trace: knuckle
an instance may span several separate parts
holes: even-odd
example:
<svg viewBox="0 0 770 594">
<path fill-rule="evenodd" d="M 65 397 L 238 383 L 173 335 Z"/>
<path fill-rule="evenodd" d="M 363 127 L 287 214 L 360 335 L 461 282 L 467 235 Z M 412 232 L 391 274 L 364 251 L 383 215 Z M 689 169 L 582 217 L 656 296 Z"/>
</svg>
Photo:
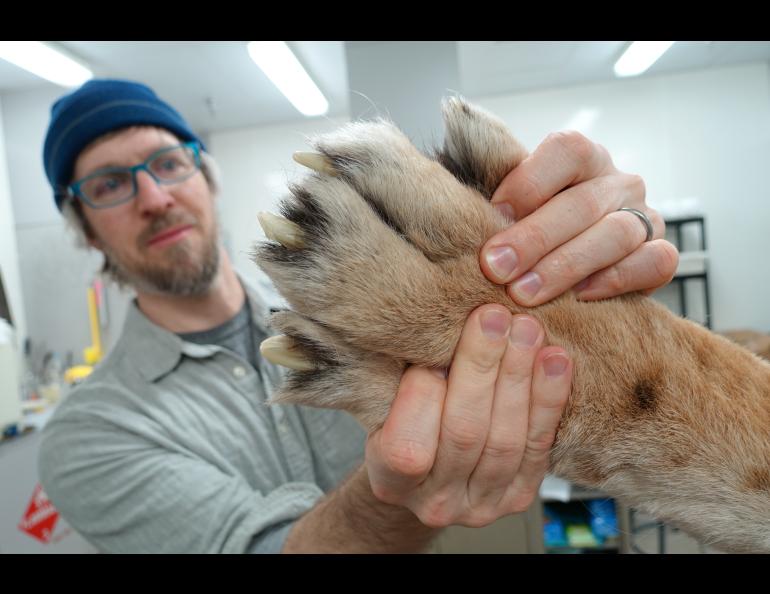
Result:
<svg viewBox="0 0 770 594">
<path fill-rule="evenodd" d="M 582 197 L 580 206 L 587 215 L 588 220 L 592 222 L 598 221 L 606 212 L 606 207 L 607 197 L 606 185 L 602 179 L 595 179 L 593 183 L 592 191 L 585 193 Z"/>
<path fill-rule="evenodd" d="M 433 457 L 431 453 L 426 451 L 422 445 L 410 440 L 399 440 L 387 444 L 383 444 L 383 460 L 388 470 L 397 475 L 411 479 L 418 479 L 428 474 L 433 465 Z"/>
<path fill-rule="evenodd" d="M 399 505 L 403 503 L 404 499 L 400 494 L 382 484 L 372 482 L 371 487 L 373 495 L 379 500 L 390 505 Z"/>
<path fill-rule="evenodd" d="M 580 132 L 573 130 L 558 132 L 555 139 L 567 152 L 571 154 L 576 161 L 581 164 L 587 164 L 592 160 L 596 153 L 596 148 L 594 144 Z"/>
<path fill-rule="evenodd" d="M 442 437 L 454 449 L 464 452 L 475 450 L 486 437 L 488 429 L 486 423 L 480 420 L 464 417 L 454 416 L 447 419 L 442 428 Z"/>
<path fill-rule="evenodd" d="M 441 492 L 432 495 L 415 510 L 413 510 L 418 519 L 425 525 L 432 528 L 443 528 L 449 526 L 455 522 L 456 518 L 456 514 L 454 508 L 453 499 L 448 493 Z"/>
<path fill-rule="evenodd" d="M 555 438 L 555 431 L 545 430 L 540 430 L 528 436 L 526 449 L 534 455 L 544 455 L 549 452 Z"/>
<path fill-rule="evenodd" d="M 476 510 L 470 515 L 468 517 L 461 520 L 462 525 L 472 528 L 481 528 L 489 525 L 493 523 L 504 514 L 494 509 L 485 506 Z"/>
<path fill-rule="evenodd" d="M 559 282 L 564 282 L 577 277 L 580 273 L 586 269 L 587 263 L 587 256 L 579 252 L 568 252 L 565 248 L 550 255 L 546 266 L 548 273 L 540 272 L 544 285 L 548 285 L 548 279 L 558 279 Z"/>
<path fill-rule="evenodd" d="M 606 147 L 600 143 L 594 142 L 594 146 L 596 151 L 600 154 L 601 159 L 612 167 L 614 166 L 611 155 Z"/>
<path fill-rule="evenodd" d="M 628 253 L 636 249 L 644 240 L 646 236 L 646 228 L 636 215 L 628 212 L 614 212 L 609 215 L 618 232 L 617 237 L 619 248 Z"/>
<path fill-rule="evenodd" d="M 520 178 L 520 183 L 522 187 L 522 197 L 526 199 L 528 203 L 539 204 L 543 201 L 544 197 L 540 186 L 537 179 L 530 175 L 525 175 Z M 517 208 L 517 203 L 513 204 L 515 219 L 518 220 L 522 215 Z"/>
<path fill-rule="evenodd" d="M 646 195 L 646 185 L 643 178 L 637 174 L 625 174 L 629 190 L 632 195 L 639 198 L 644 199 Z"/>
<path fill-rule="evenodd" d="M 602 281 L 606 288 L 613 294 L 619 294 L 626 288 L 626 280 L 622 271 L 622 270 L 617 267 L 612 267 L 611 269 L 607 270 L 603 277 Z"/>
<path fill-rule="evenodd" d="M 490 348 L 487 344 L 473 352 L 472 356 L 467 362 L 468 371 L 471 378 L 475 378 L 475 381 L 479 381 L 483 378 L 492 375 L 496 376 L 502 353 L 501 349 L 506 348 L 504 343 L 496 348 Z"/>
<path fill-rule="evenodd" d="M 518 458 L 523 451 L 525 443 L 513 441 L 495 441 L 489 440 L 485 446 L 483 456 L 487 458 L 494 463 L 506 463 L 506 466 L 512 460 Z"/>
<path fill-rule="evenodd" d="M 536 253 L 542 255 L 547 254 L 550 250 L 550 241 L 548 231 L 542 226 L 534 222 L 527 224 L 522 234 L 520 230 L 516 237 L 521 237 L 521 242 L 527 253 Z"/>
</svg>

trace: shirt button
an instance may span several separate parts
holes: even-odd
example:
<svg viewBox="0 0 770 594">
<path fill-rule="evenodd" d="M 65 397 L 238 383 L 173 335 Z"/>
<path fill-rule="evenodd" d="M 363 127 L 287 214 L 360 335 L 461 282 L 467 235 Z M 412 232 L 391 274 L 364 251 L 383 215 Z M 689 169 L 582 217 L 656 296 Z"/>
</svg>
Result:
<svg viewBox="0 0 770 594">
<path fill-rule="evenodd" d="M 241 378 L 245 376 L 247 372 L 246 373 L 246 369 L 242 366 L 237 366 L 233 368 L 233 373 L 236 378 Z"/>
</svg>

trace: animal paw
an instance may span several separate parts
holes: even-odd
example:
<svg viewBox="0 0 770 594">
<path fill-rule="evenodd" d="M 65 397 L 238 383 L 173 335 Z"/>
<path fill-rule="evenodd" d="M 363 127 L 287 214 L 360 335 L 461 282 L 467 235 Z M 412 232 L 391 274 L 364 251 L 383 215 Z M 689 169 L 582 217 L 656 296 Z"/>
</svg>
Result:
<svg viewBox="0 0 770 594">
<path fill-rule="evenodd" d="M 280 205 L 281 216 L 260 212 L 260 222 L 269 241 L 256 247 L 254 258 L 292 308 L 273 315 L 270 323 L 284 335 L 263 342 L 262 353 L 270 360 L 290 368 L 287 380 L 275 400 L 348 410 L 370 429 L 383 423 L 406 364 L 448 367 L 468 313 L 483 303 L 511 303 L 502 287 L 489 283 L 478 266 L 478 252 L 487 239 L 507 225 L 505 218 L 489 204 L 490 196 L 504 176 L 524 158 L 526 152 L 495 117 L 454 98 L 444 102 L 443 111 L 447 134 L 443 148 L 430 157 L 420 153 L 400 130 L 386 120 L 353 123 L 312 141 L 316 152 L 297 154 L 294 159 L 313 170 Z"/>
</svg>

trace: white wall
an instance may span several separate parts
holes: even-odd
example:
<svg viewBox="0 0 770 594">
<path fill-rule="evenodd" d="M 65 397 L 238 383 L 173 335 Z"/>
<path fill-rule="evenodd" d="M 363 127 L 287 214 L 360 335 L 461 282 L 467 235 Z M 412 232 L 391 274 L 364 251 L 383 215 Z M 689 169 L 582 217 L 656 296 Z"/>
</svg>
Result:
<svg viewBox="0 0 770 594">
<path fill-rule="evenodd" d="M 457 45 L 454 41 L 365 41 L 361 42 L 345 42 L 351 119 L 374 119 L 381 116 L 389 117 L 420 149 L 443 144 L 443 124 L 440 112 L 437 107 L 450 89 L 458 89 L 460 85 Z"/>
<path fill-rule="evenodd" d="M 766 62 L 726 68 L 697 71 L 664 76 L 638 78 L 523 94 L 470 99 L 501 117 L 531 151 L 551 131 L 563 129 L 580 110 L 592 110 L 597 114 L 593 123 L 582 130 L 588 137 L 606 146 L 620 170 L 642 175 L 646 184 L 648 202 L 655 208 L 668 202 L 696 196 L 705 212 L 712 294 L 712 323 L 714 329 L 745 328 L 770 331 L 770 263 L 770 191 L 766 180 L 770 161 L 770 71 Z"/>
<path fill-rule="evenodd" d="M 5 138 L 2 119 L 0 117 L 0 269 L 6 294 L 14 321 L 19 346 L 23 345 L 23 339 L 26 334 L 26 318 L 19 271 L 17 242 L 6 155 L 5 144 Z"/>
<path fill-rule="evenodd" d="M 67 90 L 51 84 L 35 90 L 5 94 L 2 98 L 2 121 L 7 158 L 10 190 L 15 218 L 15 232 L 18 245 L 18 264 L 26 318 L 26 333 L 38 351 L 52 350 L 64 356 L 71 352 L 75 363 L 83 363 L 83 349 L 91 344 L 87 305 L 86 288 L 95 277 L 101 265 L 101 256 L 94 251 L 76 247 L 74 236 L 66 227 L 63 218 L 55 206 L 51 189 L 45 176 L 42 161 L 43 143 L 49 120 L 51 104 Z M 106 291 L 110 326 L 103 330 L 102 340 L 105 349 L 111 348 L 120 332 L 130 295 L 110 286 Z"/>
<path fill-rule="evenodd" d="M 225 243 L 239 272 L 252 279 L 264 278 L 258 268 L 250 259 L 250 252 L 255 241 L 265 239 L 258 222 L 257 213 L 264 210 L 278 214 L 277 205 L 281 198 L 288 194 L 287 187 L 288 182 L 302 176 L 308 170 L 292 161 L 293 152 L 310 150 L 306 137 L 334 130 L 345 123 L 347 119 L 314 119 L 295 123 L 264 127 L 257 127 L 231 131 L 215 132 L 209 135 L 207 148 L 214 155 L 221 170 L 223 182 L 219 208 Z"/>
</svg>

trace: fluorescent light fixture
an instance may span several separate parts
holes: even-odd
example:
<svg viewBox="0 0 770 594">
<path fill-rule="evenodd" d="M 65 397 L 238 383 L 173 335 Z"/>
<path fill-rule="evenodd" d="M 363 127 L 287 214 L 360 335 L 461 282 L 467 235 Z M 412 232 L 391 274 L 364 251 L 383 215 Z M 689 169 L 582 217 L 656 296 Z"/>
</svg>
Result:
<svg viewBox="0 0 770 594">
<path fill-rule="evenodd" d="M 73 87 L 78 86 L 93 77 L 93 73 L 80 63 L 45 44 L 37 41 L 0 41 L 0 58 L 5 60 L 38 76 L 56 84 L 67 87 Z"/>
<path fill-rule="evenodd" d="M 614 69 L 615 74 L 620 77 L 639 75 L 644 72 L 656 62 L 675 42 L 673 41 L 634 41 L 615 64 Z"/>
<path fill-rule="evenodd" d="M 309 117 L 324 115 L 328 110 L 329 104 L 323 95 L 286 44 L 282 41 L 252 41 L 247 46 L 250 57 L 273 83 L 302 114 Z"/>
</svg>

